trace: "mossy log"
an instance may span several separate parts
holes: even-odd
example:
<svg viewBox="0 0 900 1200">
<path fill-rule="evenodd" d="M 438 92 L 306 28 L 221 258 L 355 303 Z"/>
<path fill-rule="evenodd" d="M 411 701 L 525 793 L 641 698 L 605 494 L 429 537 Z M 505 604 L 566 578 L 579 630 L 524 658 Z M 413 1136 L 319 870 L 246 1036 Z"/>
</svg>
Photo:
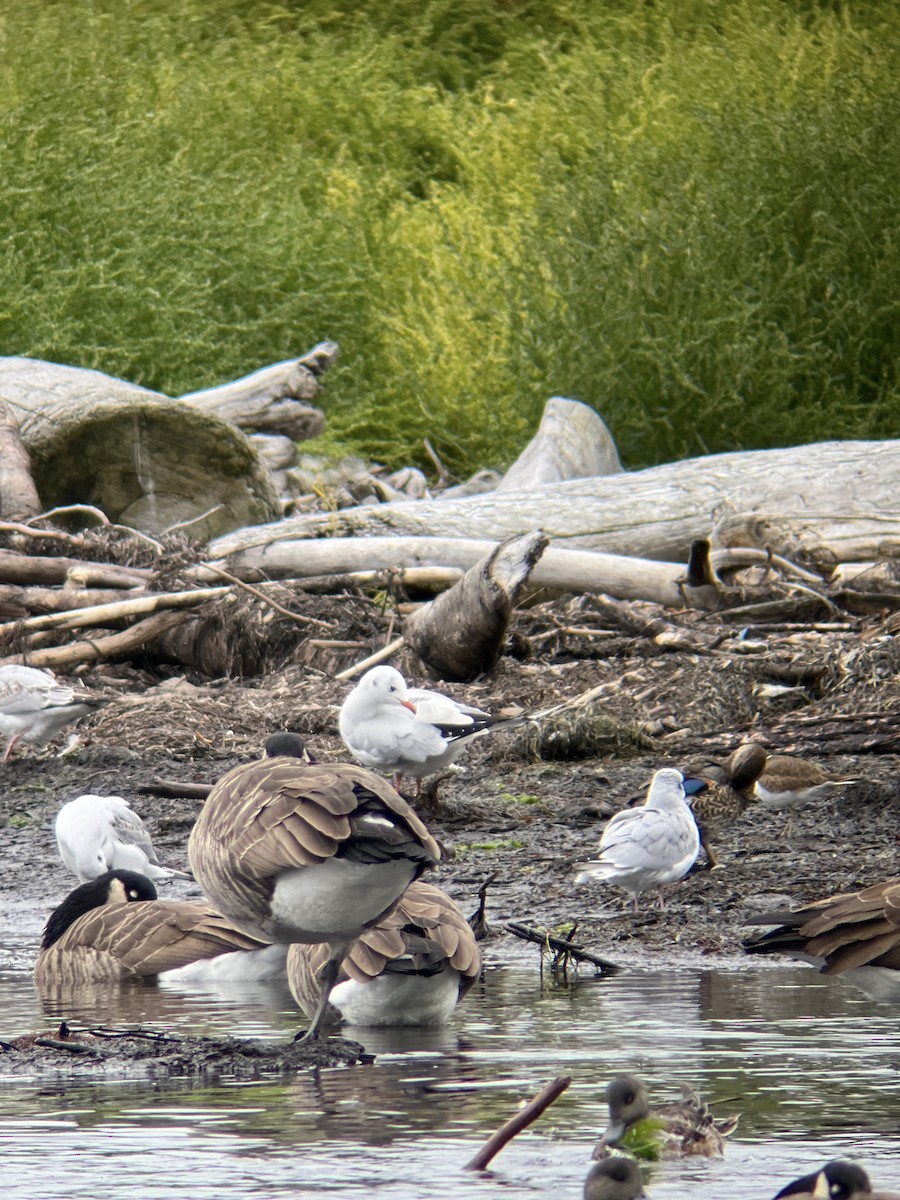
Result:
<svg viewBox="0 0 900 1200">
<path fill-rule="evenodd" d="M 19 423 L 23 444 L 30 455 L 33 481 L 45 506 L 88 504 L 98 507 L 113 521 L 153 534 L 190 522 L 192 535 L 202 540 L 252 523 L 271 520 L 278 512 L 278 499 L 269 473 L 245 435 L 227 420 L 186 403 L 95 371 L 22 358 L 4 358 L 0 360 L 0 398 L 7 402 Z"/>
<path fill-rule="evenodd" d="M 735 545 L 734 528 L 740 526 L 743 546 L 756 527 L 760 538 L 749 542 L 795 558 L 834 563 L 891 557 L 900 545 L 900 440 L 877 442 L 848 441 L 714 455 L 636 471 L 456 499 L 382 504 L 293 517 L 274 524 L 240 530 L 216 540 L 208 549 L 210 558 L 226 559 L 234 569 L 242 569 L 278 542 L 303 538 L 408 536 L 499 540 L 540 527 L 556 546 L 676 562 L 686 562 L 692 542 L 706 538 L 716 544 Z"/>
</svg>

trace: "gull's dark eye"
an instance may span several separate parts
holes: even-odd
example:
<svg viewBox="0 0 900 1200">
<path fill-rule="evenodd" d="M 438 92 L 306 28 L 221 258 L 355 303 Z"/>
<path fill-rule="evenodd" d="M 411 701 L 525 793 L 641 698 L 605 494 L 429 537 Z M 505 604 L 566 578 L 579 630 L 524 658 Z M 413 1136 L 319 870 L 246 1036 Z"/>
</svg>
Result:
<svg viewBox="0 0 900 1200">
<path fill-rule="evenodd" d="M 630 1104 L 634 1102 L 635 1098 L 634 1093 L 630 1092 L 625 1095 L 624 1100 L 624 1104 Z"/>
</svg>

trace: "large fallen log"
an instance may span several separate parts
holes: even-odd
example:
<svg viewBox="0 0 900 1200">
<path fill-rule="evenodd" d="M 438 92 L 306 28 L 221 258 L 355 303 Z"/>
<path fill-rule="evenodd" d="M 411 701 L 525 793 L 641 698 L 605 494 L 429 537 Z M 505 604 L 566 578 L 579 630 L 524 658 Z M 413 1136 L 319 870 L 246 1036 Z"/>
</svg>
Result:
<svg viewBox="0 0 900 1200">
<path fill-rule="evenodd" d="M 45 505 L 92 504 L 113 520 L 156 535 L 173 526 L 194 522 L 192 532 L 200 539 L 276 515 L 277 497 L 269 475 L 244 434 L 223 419 L 179 401 L 95 371 L 20 358 L 0 358 L 0 398 L 6 399 L 19 421 L 23 442 L 31 457 L 32 477 Z"/>
<path fill-rule="evenodd" d="M 30 456 L 33 484 L 46 505 L 92 504 L 112 520 L 152 534 L 188 525 L 198 541 L 251 523 L 273 519 L 279 511 L 278 495 L 270 471 L 241 428 L 288 435 L 293 441 L 320 435 L 325 424 L 322 412 L 307 402 L 321 390 L 318 378 L 336 357 L 337 345 L 324 342 L 303 358 L 268 367 L 234 383 L 174 399 L 99 372 L 23 358 L 0 358 L 0 398 L 19 425 L 23 446 Z M 35 504 L 25 497 L 23 515 Z"/>
<path fill-rule="evenodd" d="M 209 556 L 245 569 L 255 558 L 260 564 L 280 541 L 339 536 L 348 538 L 405 536 L 499 540 L 541 527 L 555 544 L 650 559 L 685 562 L 693 541 L 708 537 L 716 546 L 716 526 L 740 524 L 744 539 L 757 531 L 755 544 L 786 555 L 833 563 L 889 557 L 900 549 L 900 440 L 880 442 L 830 442 L 780 449 L 714 455 L 627 473 L 457 499 L 382 504 L 300 516 L 233 532 L 215 540 L 208 548 Z"/>
<path fill-rule="evenodd" d="M 434 572 L 445 587 L 457 581 L 452 572 L 467 571 L 496 549 L 496 542 L 459 538 L 375 537 L 371 538 L 329 538 L 274 541 L 195 568 L 191 575 L 199 582 L 212 583 L 227 564 L 229 575 L 248 581 L 267 579 L 338 579 L 343 576 L 362 582 L 373 572 Z M 550 546 L 530 571 L 529 589 L 558 593 L 600 592 L 625 600 L 644 600 L 668 606 L 716 610 L 740 594 L 721 586 L 695 585 L 684 563 L 651 561 L 647 559 Z M 716 572 L 754 564 L 770 566 L 780 577 L 819 584 L 821 578 L 765 551 L 750 548 L 722 550 L 712 553 L 712 567 Z"/>
</svg>

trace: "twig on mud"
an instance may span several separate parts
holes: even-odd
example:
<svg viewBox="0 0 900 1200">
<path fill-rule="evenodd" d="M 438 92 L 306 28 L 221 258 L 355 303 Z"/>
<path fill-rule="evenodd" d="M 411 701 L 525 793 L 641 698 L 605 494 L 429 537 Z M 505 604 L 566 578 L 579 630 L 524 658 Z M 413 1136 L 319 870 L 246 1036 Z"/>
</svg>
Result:
<svg viewBox="0 0 900 1200">
<path fill-rule="evenodd" d="M 381 662 L 395 653 L 403 646 L 405 640 L 402 636 L 395 639 L 367 658 L 335 675 L 335 680 L 341 680 L 352 677 Z"/>
<path fill-rule="evenodd" d="M 464 1170 L 480 1171 L 485 1169 L 493 1158 L 510 1140 L 534 1121 L 564 1092 L 572 1081 L 572 1077 L 558 1077 L 549 1083 L 522 1109 L 511 1118 L 491 1136 L 479 1152 L 464 1166 Z"/>
<path fill-rule="evenodd" d="M 180 782 L 170 780 L 158 779 L 150 781 L 150 783 L 137 785 L 136 790 L 141 793 L 153 795 L 165 798 L 206 799 L 214 786 L 210 784 Z"/>
<path fill-rule="evenodd" d="M 255 597 L 266 605 L 299 624 L 312 625 L 331 630 L 331 624 L 322 620 L 293 612 L 279 604 L 260 590 L 222 569 L 209 563 L 201 563 L 202 569 L 211 571 L 232 584 L 244 590 Z"/>
</svg>

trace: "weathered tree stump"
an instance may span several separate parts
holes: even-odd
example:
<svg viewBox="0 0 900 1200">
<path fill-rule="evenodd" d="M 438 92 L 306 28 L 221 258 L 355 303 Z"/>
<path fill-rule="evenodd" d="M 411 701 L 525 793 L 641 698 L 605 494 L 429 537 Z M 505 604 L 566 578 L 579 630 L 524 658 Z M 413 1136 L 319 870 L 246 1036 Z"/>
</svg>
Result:
<svg viewBox="0 0 900 1200">
<path fill-rule="evenodd" d="M 606 425 L 594 409 L 580 402 L 554 396 L 547 402 L 537 433 L 502 478 L 497 488 L 499 493 L 577 478 L 605 476 L 620 473 L 622 469 L 616 445 Z"/>
<path fill-rule="evenodd" d="M 426 665 L 441 678 L 462 681 L 469 680 L 492 669 L 503 650 L 504 639 L 516 599 L 548 543 L 542 533 L 536 532 L 510 539 L 499 546 L 467 572 L 454 586 L 411 614 L 405 625 L 406 640 Z"/>
</svg>

